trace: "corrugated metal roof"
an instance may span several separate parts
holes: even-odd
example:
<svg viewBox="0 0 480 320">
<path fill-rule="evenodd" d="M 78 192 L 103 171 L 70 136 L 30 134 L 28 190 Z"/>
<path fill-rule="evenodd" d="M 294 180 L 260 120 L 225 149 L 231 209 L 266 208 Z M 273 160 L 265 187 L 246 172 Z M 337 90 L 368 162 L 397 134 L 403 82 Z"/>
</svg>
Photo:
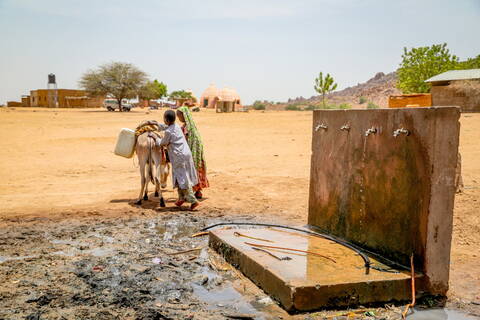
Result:
<svg viewBox="0 0 480 320">
<path fill-rule="evenodd" d="M 437 82 L 442 81 L 463 80 L 476 79 L 480 79 L 480 69 L 467 69 L 465 70 L 451 70 L 440 74 L 433 77 L 429 79 L 425 80 L 425 82 Z"/>
</svg>

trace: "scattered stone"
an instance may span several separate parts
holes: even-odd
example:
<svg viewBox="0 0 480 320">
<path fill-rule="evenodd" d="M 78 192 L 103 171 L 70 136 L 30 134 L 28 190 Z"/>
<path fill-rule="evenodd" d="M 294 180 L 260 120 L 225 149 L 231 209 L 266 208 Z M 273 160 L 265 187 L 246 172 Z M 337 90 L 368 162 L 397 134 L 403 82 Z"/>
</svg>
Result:
<svg viewBox="0 0 480 320">
<path fill-rule="evenodd" d="M 29 315 L 24 319 L 28 320 L 40 320 L 41 312 L 39 311 L 34 313 L 33 313 Z"/>
<path fill-rule="evenodd" d="M 26 300 L 26 303 L 33 303 L 35 302 L 40 306 L 48 305 L 51 301 L 55 299 L 55 297 L 54 296 L 50 294 L 46 294 L 36 298 L 33 298 Z"/>
<path fill-rule="evenodd" d="M 259 300 L 258 299 L 258 303 L 265 304 L 263 305 L 268 305 L 273 304 L 273 300 L 269 297 L 264 297 L 266 298 L 263 298 Z"/>
<path fill-rule="evenodd" d="M 103 266 L 97 265 L 99 266 L 95 266 L 91 269 L 94 271 L 99 272 L 104 270 L 104 266 Z"/>
<path fill-rule="evenodd" d="M 223 315 L 228 318 L 233 319 L 244 319 L 246 320 L 251 319 L 255 319 L 256 316 L 255 315 L 245 314 L 239 314 L 241 313 L 235 314 L 228 314 L 224 313 Z"/>
</svg>

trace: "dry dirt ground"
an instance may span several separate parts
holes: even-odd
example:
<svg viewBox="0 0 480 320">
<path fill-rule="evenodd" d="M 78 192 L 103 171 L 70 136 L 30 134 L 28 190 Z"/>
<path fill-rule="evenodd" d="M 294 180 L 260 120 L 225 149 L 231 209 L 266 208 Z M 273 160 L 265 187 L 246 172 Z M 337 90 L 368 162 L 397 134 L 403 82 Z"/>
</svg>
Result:
<svg viewBox="0 0 480 320">
<path fill-rule="evenodd" d="M 158 198 L 152 197 L 140 207 L 133 205 L 139 190 L 139 172 L 133 160 L 115 156 L 112 152 L 120 127 L 133 128 L 142 120 L 151 119 L 161 120 L 163 111 L 134 110 L 128 113 L 111 113 L 98 109 L 80 110 L 14 109 L 1 108 L 0 113 L 0 282 L 0 319 L 80 318 L 85 319 L 97 317 L 106 319 L 223 318 L 223 313 L 259 313 L 261 317 L 288 318 L 287 314 L 269 302 L 264 294 L 235 271 L 213 272 L 207 248 L 186 256 L 168 256 L 171 252 L 205 245 L 205 239 L 188 240 L 188 234 L 209 223 L 229 219 L 269 221 L 302 225 L 306 223 L 308 195 L 312 112 L 258 112 L 223 114 L 206 111 L 194 114 L 205 143 L 209 179 L 212 187 L 204 191 L 205 198 L 198 212 L 192 214 L 173 209 L 174 194 L 170 182 L 166 192 L 167 208 L 158 208 Z M 464 114 L 461 118 L 461 147 L 465 192 L 456 195 L 449 298 L 447 305 L 480 315 L 480 132 L 480 114 Z M 398 309 L 393 308 L 374 310 L 383 317 L 393 319 L 398 316 Z M 219 286 L 227 291 L 208 291 Z"/>
</svg>

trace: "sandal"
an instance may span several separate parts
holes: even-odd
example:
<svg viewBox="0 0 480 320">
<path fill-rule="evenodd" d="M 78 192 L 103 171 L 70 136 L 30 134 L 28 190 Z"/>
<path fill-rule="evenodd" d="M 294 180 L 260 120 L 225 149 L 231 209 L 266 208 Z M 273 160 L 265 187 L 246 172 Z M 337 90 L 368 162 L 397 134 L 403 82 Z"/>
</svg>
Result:
<svg viewBox="0 0 480 320">
<path fill-rule="evenodd" d="M 194 203 L 193 203 L 190 208 L 191 211 L 193 211 L 201 204 L 198 202 Z"/>
<path fill-rule="evenodd" d="M 181 207 L 185 201 L 181 200 L 177 200 L 175 203 L 175 204 L 177 207 Z"/>
</svg>

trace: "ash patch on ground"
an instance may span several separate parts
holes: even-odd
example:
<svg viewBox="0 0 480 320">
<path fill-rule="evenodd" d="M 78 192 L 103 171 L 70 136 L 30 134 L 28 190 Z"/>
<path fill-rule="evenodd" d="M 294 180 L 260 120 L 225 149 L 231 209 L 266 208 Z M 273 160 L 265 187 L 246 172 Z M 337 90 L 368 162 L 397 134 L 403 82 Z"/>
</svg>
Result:
<svg viewBox="0 0 480 320">
<path fill-rule="evenodd" d="M 265 318 L 261 309 L 252 307 L 256 301 L 268 297 L 261 292 L 240 294 L 242 283 L 246 281 L 237 271 L 221 266 L 227 264 L 207 247 L 208 237 L 190 237 L 199 229 L 216 220 L 200 217 L 187 212 L 166 215 L 150 215 L 120 219 L 94 219 L 33 222 L 26 224 L 12 224 L 2 229 L 0 236 L 0 281 L 2 285 L 0 291 L 0 319 L 194 319 L 224 319 L 225 315 L 248 314 L 260 318 Z M 199 248 L 201 249 L 179 254 L 175 253 Z"/>
<path fill-rule="evenodd" d="M 42 219 L 5 220 L 0 232 L 0 319 L 256 319 L 310 319 L 350 315 L 361 315 L 366 318 L 387 319 L 397 319 L 403 307 L 391 305 L 367 309 L 333 310 L 305 314 L 289 315 L 261 290 L 207 247 L 208 237 L 190 237 L 204 226 L 227 220 L 222 214 L 211 213 L 207 214 L 184 212 L 179 211 L 160 214 L 153 209 L 121 218 L 110 218 L 99 216 L 77 219 L 65 219 L 56 220 Z M 238 221 L 251 221 L 257 217 L 252 215 L 230 217 Z"/>
</svg>

